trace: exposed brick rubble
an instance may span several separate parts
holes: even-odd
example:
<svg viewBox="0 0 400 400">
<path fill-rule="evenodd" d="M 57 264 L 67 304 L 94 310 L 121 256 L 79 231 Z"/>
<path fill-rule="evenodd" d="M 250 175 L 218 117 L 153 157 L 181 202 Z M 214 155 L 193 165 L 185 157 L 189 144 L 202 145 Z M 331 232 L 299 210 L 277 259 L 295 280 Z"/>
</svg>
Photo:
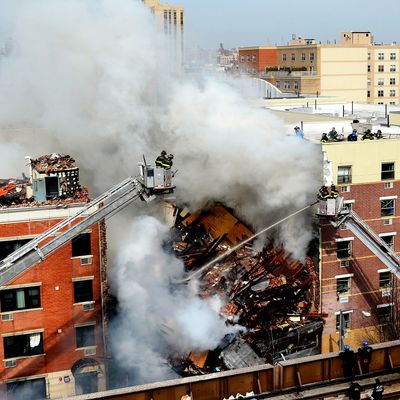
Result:
<svg viewBox="0 0 400 400">
<path fill-rule="evenodd" d="M 228 320 L 239 324 L 246 329 L 239 337 L 228 338 L 218 349 L 200 355 L 194 351 L 182 364 L 183 375 L 211 372 L 215 370 L 232 368 L 232 354 L 248 354 L 250 366 L 255 359 L 273 363 L 278 361 L 281 352 L 287 359 L 317 353 L 320 334 L 322 330 L 322 319 L 315 313 L 312 287 L 316 279 L 314 263 L 308 256 L 304 264 L 291 258 L 285 251 L 270 244 L 262 252 L 257 252 L 249 245 L 240 248 L 205 271 L 200 280 L 202 297 L 218 296 L 227 301 L 220 311 Z M 183 261 L 188 272 L 194 271 L 241 241 L 252 236 L 251 230 L 234 216 L 232 211 L 220 204 L 216 204 L 208 210 L 203 210 L 181 220 L 177 219 L 177 230 L 173 247 L 176 256 Z M 248 347 L 244 352 L 243 339 Z M 228 357 L 230 361 L 224 362 L 224 357 Z M 243 359 L 239 363 L 243 367 Z"/>
<path fill-rule="evenodd" d="M 35 169 L 39 171 L 47 174 L 51 172 L 61 171 L 68 169 L 77 168 L 76 164 L 75 159 L 68 155 L 54 153 L 50 155 L 44 155 L 36 159 L 31 160 L 32 165 Z"/>
</svg>

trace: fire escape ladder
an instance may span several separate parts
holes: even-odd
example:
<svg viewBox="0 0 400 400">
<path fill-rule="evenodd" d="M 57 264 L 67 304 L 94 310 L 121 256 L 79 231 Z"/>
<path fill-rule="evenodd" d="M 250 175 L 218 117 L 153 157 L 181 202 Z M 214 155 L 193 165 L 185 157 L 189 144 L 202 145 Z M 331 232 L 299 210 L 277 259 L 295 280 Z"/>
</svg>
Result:
<svg viewBox="0 0 400 400">
<path fill-rule="evenodd" d="M 111 216 L 130 203 L 140 197 L 146 200 L 147 196 L 146 190 L 137 178 L 133 177 L 129 177 L 87 204 L 75 214 L 65 219 L 26 244 L 8 256 L 0 262 L 0 286 L 5 284 L 36 264 L 47 257 L 47 256 L 90 227 L 103 219 Z M 52 239 L 44 243 L 43 242 L 51 237 Z"/>
<path fill-rule="evenodd" d="M 398 277 L 400 277 L 400 258 L 378 235 L 371 227 L 367 224 L 353 211 L 351 211 L 348 216 L 345 222 L 347 228 L 351 230 L 356 237 L 381 260 L 388 269 Z"/>
</svg>

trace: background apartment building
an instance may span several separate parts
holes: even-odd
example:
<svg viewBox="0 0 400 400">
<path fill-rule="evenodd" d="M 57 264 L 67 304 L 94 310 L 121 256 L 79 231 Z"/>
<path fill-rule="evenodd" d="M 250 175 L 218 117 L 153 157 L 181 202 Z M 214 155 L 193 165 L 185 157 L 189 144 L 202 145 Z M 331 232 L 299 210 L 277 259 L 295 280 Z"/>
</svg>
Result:
<svg viewBox="0 0 400 400">
<path fill-rule="evenodd" d="M 346 331 L 345 342 L 355 348 L 359 347 L 362 340 L 366 339 L 373 343 L 398 338 L 398 280 L 378 258 L 347 228 L 345 224 L 336 229 L 327 220 L 320 225 L 320 280 L 321 294 L 320 311 L 327 315 L 322 338 L 322 352 L 338 351 L 340 317 L 341 313 Z M 346 206 L 353 210 L 395 251 L 400 250 L 400 211 L 397 203 L 400 189 L 400 141 L 396 139 L 376 141 L 340 142 L 323 144 L 322 148 L 332 165 L 333 181 L 338 187 L 340 195 L 344 197 Z"/>
<path fill-rule="evenodd" d="M 103 328 L 103 295 L 106 283 L 105 260 L 105 223 L 98 223 L 33 266 L 0 287 L 0 332 L 1 336 L 0 355 L 3 361 L 0 367 L 0 398 L 23 400 L 27 399 L 68 397 L 76 394 L 104 390 L 106 386 Z M 78 212 L 88 201 L 87 192 L 79 186 L 79 171 L 70 157 L 53 155 L 31 161 L 31 179 L 29 183 L 12 183 L 1 187 L 0 232 L 0 256 L 1 260 L 62 220 Z"/>
<path fill-rule="evenodd" d="M 270 82 L 283 92 L 304 95 L 331 96 L 342 98 L 346 101 L 350 101 L 380 104 L 396 104 L 400 102 L 399 84 L 400 74 L 400 46 L 396 44 L 385 45 L 373 43 L 371 32 L 346 32 L 341 34 L 340 43 L 328 44 L 322 44 L 313 39 L 294 39 L 288 42 L 288 46 L 256 47 L 239 48 L 239 66 L 241 71 L 246 74 L 257 75 Z"/>
<path fill-rule="evenodd" d="M 173 6 L 160 3 L 160 0 L 142 0 L 145 6 L 149 8 L 156 19 L 159 29 L 165 33 L 169 38 L 169 53 L 170 55 L 177 65 L 182 65 L 184 57 L 184 8 L 181 6 Z"/>
</svg>

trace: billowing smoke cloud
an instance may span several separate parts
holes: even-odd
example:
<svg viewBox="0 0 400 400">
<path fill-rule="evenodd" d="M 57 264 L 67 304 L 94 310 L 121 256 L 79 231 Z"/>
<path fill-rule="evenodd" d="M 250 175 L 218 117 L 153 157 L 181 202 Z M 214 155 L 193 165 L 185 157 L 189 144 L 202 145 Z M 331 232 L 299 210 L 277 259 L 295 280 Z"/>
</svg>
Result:
<svg viewBox="0 0 400 400">
<path fill-rule="evenodd" d="M 74 156 L 81 168 L 82 183 L 89 185 L 92 192 L 100 193 L 134 172 L 143 152 L 150 159 L 156 157 L 162 148 L 175 154 L 175 164 L 179 171 L 176 178 L 178 200 L 196 208 L 212 200 L 220 200 L 237 209 L 245 219 L 257 229 L 313 201 L 320 180 L 321 156 L 319 147 L 293 137 L 286 136 L 283 124 L 266 110 L 252 108 L 233 86 L 211 78 L 198 81 L 174 74 L 164 51 L 168 46 L 158 34 L 153 18 L 138 0 L 4 0 L 0 12 L 0 23 L 4 40 L 11 38 L 12 50 L 8 56 L 0 59 L 0 143 L 2 173 L 8 177 L 20 171 L 24 155 L 36 156 L 54 152 L 67 153 Z M 118 261 L 115 280 L 121 300 L 121 307 L 127 314 L 123 323 L 134 330 L 138 320 L 153 333 L 146 337 L 130 334 L 132 340 L 130 349 L 141 347 L 142 339 L 150 341 L 141 354 L 119 353 L 136 365 L 138 360 L 151 359 L 154 365 L 160 365 L 162 350 L 153 343 L 165 343 L 171 346 L 179 340 L 183 350 L 191 347 L 202 348 L 216 344 L 202 341 L 209 331 L 186 331 L 186 315 L 201 315 L 205 317 L 191 322 L 193 326 L 206 327 L 205 319 L 216 333 L 210 337 L 219 338 L 224 329 L 207 304 L 196 299 L 195 292 L 176 293 L 160 283 L 181 272 L 181 265 L 152 246 L 148 248 L 147 240 L 165 233 L 154 221 L 142 220 L 143 234 L 132 236 L 128 247 L 123 248 L 124 259 Z M 311 234 L 307 217 L 303 215 L 284 225 L 274 236 L 296 257 L 303 257 Z M 160 313 L 164 313 L 170 335 L 157 331 Z M 170 313 L 165 305 L 176 306 L 179 298 L 186 299 L 179 315 Z M 164 302 L 152 302 L 151 296 L 169 299 Z M 120 225 L 118 231 L 111 234 L 121 237 Z M 150 308 L 136 306 L 138 301 Z"/>
<path fill-rule="evenodd" d="M 118 283 L 118 297 L 123 316 L 112 329 L 114 348 L 119 359 L 127 365 L 136 367 L 136 382 L 161 379 L 170 376 L 171 372 L 166 357 L 166 349 L 175 355 L 185 356 L 191 351 L 202 351 L 216 348 L 224 336 L 229 333 L 237 332 L 240 328 L 226 325 L 218 313 L 221 303 L 215 307 L 206 300 L 200 300 L 195 286 L 174 287 L 172 282 L 182 277 L 183 264 L 175 258 L 163 251 L 162 246 L 169 232 L 167 227 L 152 217 L 141 217 L 135 220 L 126 236 L 117 260 L 116 274 Z"/>
</svg>

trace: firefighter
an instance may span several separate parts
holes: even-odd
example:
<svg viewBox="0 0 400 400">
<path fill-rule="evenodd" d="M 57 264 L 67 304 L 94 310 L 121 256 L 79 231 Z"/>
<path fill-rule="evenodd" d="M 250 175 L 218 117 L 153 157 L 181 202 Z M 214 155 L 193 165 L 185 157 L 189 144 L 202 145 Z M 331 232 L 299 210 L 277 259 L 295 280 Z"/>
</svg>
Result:
<svg viewBox="0 0 400 400">
<path fill-rule="evenodd" d="M 328 139 L 327 133 L 322 133 L 322 135 L 320 140 L 322 143 L 326 143 L 329 142 L 329 137 Z"/>
<path fill-rule="evenodd" d="M 158 156 L 155 162 L 155 166 L 161 168 L 165 168 L 166 163 L 168 159 L 167 158 L 167 154 L 165 150 L 163 150 L 160 156 Z"/>
<path fill-rule="evenodd" d="M 191 400 L 191 391 L 189 390 L 187 390 L 185 394 L 182 397 L 181 395 L 181 400 Z"/>
<path fill-rule="evenodd" d="M 371 362 L 373 349 L 369 345 L 368 341 L 364 340 L 362 343 L 362 348 L 361 346 L 358 350 L 358 354 L 362 372 L 364 374 L 369 372 L 369 366 Z"/>
<path fill-rule="evenodd" d="M 166 164 L 169 166 L 164 169 L 171 169 L 171 168 L 173 164 L 173 158 L 174 158 L 173 154 L 169 154 L 167 157 L 167 159 Z"/>
<path fill-rule="evenodd" d="M 329 134 L 329 140 L 332 141 L 337 141 L 338 139 L 338 134 L 335 128 L 336 127 L 332 127 L 332 129 L 329 133 L 328 136 Z"/>
<path fill-rule="evenodd" d="M 355 356 L 354 351 L 350 349 L 350 345 L 345 345 L 344 347 L 344 351 L 343 351 L 339 353 L 339 357 L 342 361 L 342 368 L 344 377 L 352 377 L 354 376 Z"/>
<path fill-rule="evenodd" d="M 377 130 L 377 132 L 375 134 L 375 138 L 378 139 L 382 139 L 383 137 L 382 132 L 381 130 Z"/>
<path fill-rule="evenodd" d="M 364 390 L 362 386 L 357 382 L 354 380 L 352 380 L 352 382 L 348 390 L 348 392 L 349 400 L 360 400 L 361 398 L 361 391 L 363 391 Z"/>
<path fill-rule="evenodd" d="M 376 378 L 376 379 L 372 393 L 372 398 L 375 400 L 382 400 L 383 398 L 384 387 L 382 383 L 380 382 L 379 378 Z"/>
<path fill-rule="evenodd" d="M 317 196 L 319 200 L 326 200 L 330 195 L 327 186 L 324 186 L 323 184 L 319 190 L 318 196 Z"/>
<path fill-rule="evenodd" d="M 357 141 L 358 135 L 357 131 L 358 130 L 354 129 L 353 130 L 348 136 L 348 141 Z"/>
<path fill-rule="evenodd" d="M 367 129 L 363 135 L 362 138 L 362 140 L 373 140 L 374 138 L 374 136 L 371 132 L 371 130 Z"/>
<path fill-rule="evenodd" d="M 336 188 L 336 186 L 332 183 L 330 187 L 330 197 L 333 198 L 337 198 L 339 194 L 339 193 Z"/>
</svg>

